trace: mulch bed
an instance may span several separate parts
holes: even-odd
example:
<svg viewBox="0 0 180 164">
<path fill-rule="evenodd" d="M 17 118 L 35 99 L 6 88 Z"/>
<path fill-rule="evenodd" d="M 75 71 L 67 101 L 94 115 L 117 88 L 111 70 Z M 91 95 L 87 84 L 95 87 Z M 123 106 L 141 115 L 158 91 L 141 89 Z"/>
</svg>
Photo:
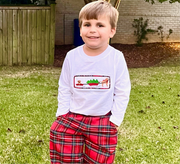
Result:
<svg viewBox="0 0 180 164">
<path fill-rule="evenodd" d="M 112 46 L 121 51 L 122 51 L 125 57 L 127 64 L 129 68 L 136 68 L 149 67 L 154 66 L 158 64 L 162 61 L 167 60 L 170 58 L 179 56 L 180 54 L 180 43 L 146 43 L 148 44 L 144 44 L 140 47 L 136 46 L 137 45 L 121 44 L 111 44 L 111 46 Z M 55 48 L 55 53 L 54 66 L 57 67 L 62 67 L 63 62 L 67 52 L 73 48 L 76 48 L 72 45 L 56 45 Z"/>
</svg>

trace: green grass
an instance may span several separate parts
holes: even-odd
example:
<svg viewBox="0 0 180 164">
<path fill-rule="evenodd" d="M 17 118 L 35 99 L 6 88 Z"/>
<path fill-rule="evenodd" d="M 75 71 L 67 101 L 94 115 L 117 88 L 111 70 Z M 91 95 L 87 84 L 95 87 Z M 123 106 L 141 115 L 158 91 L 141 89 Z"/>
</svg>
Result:
<svg viewBox="0 0 180 164">
<path fill-rule="evenodd" d="M 57 84 L 60 72 L 60 69 L 55 68 L 39 67 L 1 67 L 0 70 L 0 144 L 0 163 L 15 163 L 19 164 L 22 163 L 49 163 L 49 152 L 48 148 L 49 136 L 49 130 L 51 125 L 54 120 L 57 107 Z M 8 128 L 12 130 L 12 132 L 8 131 Z"/>
<path fill-rule="evenodd" d="M 180 67 L 156 67 L 152 68 L 130 69 L 131 80 L 132 84 L 132 88 L 130 100 L 124 121 L 119 130 L 119 140 L 116 159 L 117 163 L 125 163 L 128 161 L 133 164 L 135 163 L 164 164 L 180 163 Z"/>
<path fill-rule="evenodd" d="M 164 66 L 162 67 L 158 67 L 135 69 L 130 69 L 132 88 L 130 100 L 124 120 L 119 129 L 119 138 L 116 155 L 116 163 L 122 164 L 126 163 L 131 164 L 165 164 L 180 163 L 180 66 L 173 67 L 171 66 Z M 8 163 L 23 164 L 27 163 L 40 164 L 50 163 L 49 156 L 49 130 L 52 123 L 55 119 L 55 115 L 57 108 L 57 97 L 58 81 L 60 73 L 60 68 L 35 66 L 33 67 L 0 67 L 0 164 Z"/>
</svg>

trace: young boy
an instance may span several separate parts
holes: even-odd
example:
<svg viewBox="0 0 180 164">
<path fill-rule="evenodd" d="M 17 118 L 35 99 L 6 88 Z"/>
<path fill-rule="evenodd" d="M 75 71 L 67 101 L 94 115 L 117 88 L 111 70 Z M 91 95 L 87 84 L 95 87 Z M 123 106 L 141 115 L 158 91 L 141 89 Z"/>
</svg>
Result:
<svg viewBox="0 0 180 164">
<path fill-rule="evenodd" d="M 109 45 L 109 39 L 113 37 L 116 32 L 116 28 L 118 17 L 118 11 L 108 2 L 102 0 L 89 3 L 81 9 L 79 16 L 80 34 L 85 44 L 74 49 L 67 53 L 62 69 L 61 75 L 59 80 L 58 99 L 57 120 L 52 124 L 50 134 L 50 156 L 52 164 L 71 163 L 75 164 L 76 163 L 113 163 L 115 156 L 115 151 L 117 143 L 117 130 L 123 120 L 126 108 L 129 100 L 130 90 L 131 89 L 129 75 L 125 60 L 122 53 Z"/>
</svg>

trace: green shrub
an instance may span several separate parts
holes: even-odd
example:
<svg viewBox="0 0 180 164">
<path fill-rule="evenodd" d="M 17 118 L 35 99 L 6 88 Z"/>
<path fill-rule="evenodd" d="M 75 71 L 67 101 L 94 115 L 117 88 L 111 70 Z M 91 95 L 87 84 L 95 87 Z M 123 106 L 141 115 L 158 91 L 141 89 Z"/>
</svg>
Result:
<svg viewBox="0 0 180 164">
<path fill-rule="evenodd" d="M 144 40 L 148 40 L 147 35 L 149 33 L 153 33 L 157 31 L 147 28 L 148 26 L 148 21 L 150 20 L 146 19 L 144 22 L 142 17 L 138 18 L 140 19 L 134 19 L 132 26 L 137 29 L 135 31 L 134 29 L 134 34 L 137 38 L 136 42 L 138 46 L 141 46 L 142 45 L 142 41 Z"/>
</svg>

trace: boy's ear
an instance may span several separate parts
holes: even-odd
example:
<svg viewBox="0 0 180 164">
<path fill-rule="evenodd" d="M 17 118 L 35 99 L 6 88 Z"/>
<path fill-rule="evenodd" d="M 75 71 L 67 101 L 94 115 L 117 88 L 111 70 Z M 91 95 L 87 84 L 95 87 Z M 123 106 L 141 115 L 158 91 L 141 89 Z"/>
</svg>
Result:
<svg viewBox="0 0 180 164">
<path fill-rule="evenodd" d="M 81 32 L 81 26 L 80 29 L 80 37 L 82 35 Z"/>
<path fill-rule="evenodd" d="M 113 38 L 114 34 L 115 36 L 116 31 L 116 27 L 111 29 L 110 38 Z"/>
</svg>

